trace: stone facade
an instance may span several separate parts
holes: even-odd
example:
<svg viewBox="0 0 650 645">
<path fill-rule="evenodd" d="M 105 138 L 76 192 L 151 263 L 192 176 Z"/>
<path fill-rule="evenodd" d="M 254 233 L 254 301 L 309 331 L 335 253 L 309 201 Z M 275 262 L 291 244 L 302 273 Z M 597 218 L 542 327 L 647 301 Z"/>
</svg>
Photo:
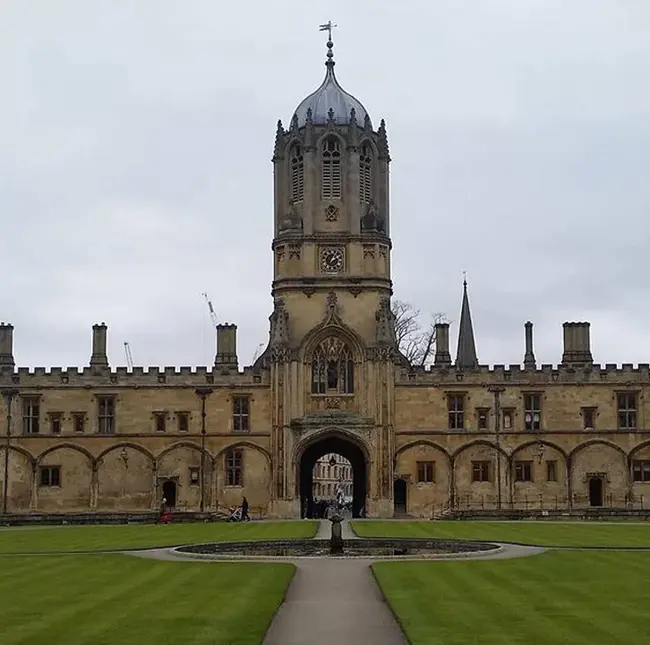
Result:
<svg viewBox="0 0 650 645">
<path fill-rule="evenodd" d="M 94 325 L 89 366 L 82 368 L 15 368 L 12 325 L 0 324 L 0 491 L 3 510 L 11 513 L 156 510 L 163 494 L 175 509 L 210 510 L 236 505 L 245 494 L 253 511 L 269 517 L 300 517 L 304 497 L 313 490 L 313 466 L 324 454 L 337 453 L 349 460 L 353 471 L 354 513 L 387 518 L 399 513 L 428 517 L 440 507 L 579 508 L 590 506 L 637 507 L 650 501 L 650 366 L 593 364 L 587 323 L 564 323 L 564 352 L 559 365 L 535 365 L 531 323 L 525 326 L 523 365 L 479 365 L 465 285 L 456 361 L 451 361 L 448 324 L 438 324 L 435 363 L 429 368 L 412 367 L 398 349 L 390 301 L 392 296 L 388 140 L 383 120 L 376 129 L 362 105 L 342 90 L 335 77 L 332 47 L 328 42 L 327 75 L 320 88 L 301 103 L 288 129 L 278 123 L 273 160 L 275 184 L 273 309 L 268 346 L 253 366 L 238 369 L 236 326 L 219 325 L 214 366 L 196 368 L 111 367 L 106 351 L 107 326 Z"/>
<path fill-rule="evenodd" d="M 352 497 L 353 480 L 352 475 L 352 466 L 347 460 L 340 455 L 331 453 L 319 458 L 316 463 L 313 478 L 313 484 L 312 493 L 314 498 L 323 499 L 334 499 L 339 489 L 345 498 L 347 499 Z"/>
</svg>

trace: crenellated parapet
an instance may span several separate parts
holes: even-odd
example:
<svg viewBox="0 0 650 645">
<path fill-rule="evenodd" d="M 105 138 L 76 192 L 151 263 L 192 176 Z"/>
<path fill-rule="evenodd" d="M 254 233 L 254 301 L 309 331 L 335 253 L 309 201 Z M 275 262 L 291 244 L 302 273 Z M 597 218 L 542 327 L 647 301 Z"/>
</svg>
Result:
<svg viewBox="0 0 650 645">
<path fill-rule="evenodd" d="M 435 386 L 464 384 L 477 386 L 499 384 L 541 385 L 550 384 L 593 384 L 602 383 L 626 385 L 637 384 L 650 384 L 650 364 L 640 363 L 636 365 L 630 364 L 591 364 L 587 367 L 578 368 L 561 364 L 556 365 L 544 364 L 534 369 L 526 368 L 519 364 L 503 365 L 479 365 L 476 370 L 468 371 L 443 366 L 400 368 L 396 385 L 414 385 Z"/>
<path fill-rule="evenodd" d="M 95 388 L 109 387 L 199 387 L 207 385 L 219 387 L 247 386 L 268 386 L 268 373 L 263 370 L 254 370 L 252 366 L 246 367 L 241 371 L 202 366 L 195 367 L 185 366 L 148 367 L 134 366 L 131 370 L 125 366 L 111 369 L 98 374 L 94 367 L 49 367 L 18 367 L 12 374 L 11 381 L 13 385 L 21 387 L 54 387 L 59 388 L 63 386 Z"/>
</svg>

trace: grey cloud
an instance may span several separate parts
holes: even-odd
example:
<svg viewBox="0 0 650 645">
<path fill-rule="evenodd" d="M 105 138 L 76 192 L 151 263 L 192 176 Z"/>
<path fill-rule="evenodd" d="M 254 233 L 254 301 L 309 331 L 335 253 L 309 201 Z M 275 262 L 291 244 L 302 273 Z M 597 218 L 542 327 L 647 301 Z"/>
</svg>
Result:
<svg viewBox="0 0 650 645">
<path fill-rule="evenodd" d="M 414 1 L 381 4 L 369 12 L 365 3 L 335 2 L 323 9 L 301 3 L 228 5 L 206 1 L 122 4 L 37 1 L 13 4 L 0 26 L 0 74 L 10 82 L 12 100 L 0 104 L 1 150 L 0 316 L 16 324 L 16 361 L 30 365 L 74 365 L 88 362 L 91 323 L 107 321 L 112 363 L 124 363 L 123 341 L 129 341 L 138 364 L 207 364 L 213 359 L 214 337 L 202 292 L 208 290 L 221 319 L 239 323 L 241 363 L 249 362 L 258 344 L 266 339 L 270 308 L 272 188 L 270 157 L 277 118 L 287 123 L 298 101 L 318 86 L 324 73 L 324 42 L 316 26 L 330 18 L 341 26 L 334 35 L 338 77 L 367 107 L 375 122 L 386 117 L 392 156 L 392 223 L 395 294 L 427 312 L 441 311 L 458 320 L 463 270 L 467 271 L 480 362 L 518 363 L 523 357 L 523 322 L 534 320 L 537 362 L 558 362 L 562 351 L 562 322 L 567 319 L 591 319 L 594 358 L 602 362 L 650 361 L 645 322 L 650 311 L 646 265 L 650 187 L 645 176 L 650 160 L 650 43 L 647 38 L 650 8 L 638 1 L 501 0 L 488 3 Z"/>
</svg>

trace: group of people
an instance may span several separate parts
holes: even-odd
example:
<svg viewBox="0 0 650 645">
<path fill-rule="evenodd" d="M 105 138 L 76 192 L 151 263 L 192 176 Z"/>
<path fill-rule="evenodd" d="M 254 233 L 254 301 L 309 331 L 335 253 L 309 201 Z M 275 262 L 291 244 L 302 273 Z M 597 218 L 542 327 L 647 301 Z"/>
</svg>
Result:
<svg viewBox="0 0 650 645">
<path fill-rule="evenodd" d="M 351 503 L 346 503 L 340 496 L 335 499 L 331 499 L 305 498 L 303 504 L 303 519 L 327 519 L 335 514 L 342 515 L 351 511 Z"/>
</svg>

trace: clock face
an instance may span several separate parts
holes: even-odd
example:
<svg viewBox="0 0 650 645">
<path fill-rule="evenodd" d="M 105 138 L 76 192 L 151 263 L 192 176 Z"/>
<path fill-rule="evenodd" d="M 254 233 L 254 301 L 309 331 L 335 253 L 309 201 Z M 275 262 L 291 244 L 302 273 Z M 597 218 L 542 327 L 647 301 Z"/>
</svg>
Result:
<svg viewBox="0 0 650 645">
<path fill-rule="evenodd" d="M 326 248 L 321 250 L 320 258 L 321 270 L 327 273 L 337 273 L 342 271 L 344 263 L 344 256 L 343 249 L 339 248 Z"/>
</svg>

